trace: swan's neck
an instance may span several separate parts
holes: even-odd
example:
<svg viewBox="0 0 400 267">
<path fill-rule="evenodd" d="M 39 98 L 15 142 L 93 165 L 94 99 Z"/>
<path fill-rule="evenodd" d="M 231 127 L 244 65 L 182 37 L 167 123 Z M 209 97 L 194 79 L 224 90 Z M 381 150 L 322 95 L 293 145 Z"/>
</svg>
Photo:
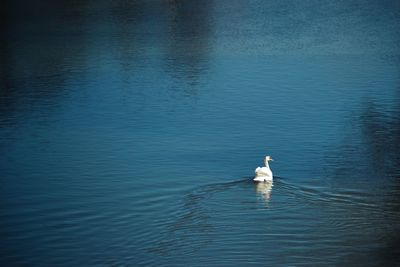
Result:
<svg viewBox="0 0 400 267">
<path fill-rule="evenodd" d="M 265 167 L 269 169 L 269 166 L 268 161 L 265 161 Z"/>
</svg>

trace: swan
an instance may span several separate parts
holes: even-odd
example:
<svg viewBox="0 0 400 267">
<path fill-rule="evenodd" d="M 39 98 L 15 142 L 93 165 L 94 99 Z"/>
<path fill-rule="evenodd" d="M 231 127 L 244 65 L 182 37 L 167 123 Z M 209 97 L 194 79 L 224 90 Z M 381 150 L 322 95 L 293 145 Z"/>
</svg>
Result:
<svg viewBox="0 0 400 267">
<path fill-rule="evenodd" d="M 255 170 L 255 177 L 253 180 L 257 182 L 272 181 L 273 179 L 273 175 L 268 163 L 269 161 L 273 161 L 273 160 L 270 156 L 266 156 L 264 160 L 265 166 L 266 167 L 257 167 Z"/>
</svg>

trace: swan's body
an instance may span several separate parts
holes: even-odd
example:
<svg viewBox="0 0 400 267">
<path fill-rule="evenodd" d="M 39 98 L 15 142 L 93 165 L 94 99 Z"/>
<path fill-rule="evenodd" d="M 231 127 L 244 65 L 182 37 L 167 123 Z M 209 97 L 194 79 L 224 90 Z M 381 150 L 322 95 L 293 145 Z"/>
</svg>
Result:
<svg viewBox="0 0 400 267">
<path fill-rule="evenodd" d="M 265 165 L 265 167 L 257 167 L 255 170 L 255 177 L 253 180 L 257 182 L 262 182 L 267 181 L 271 182 L 273 179 L 273 175 L 268 163 L 268 161 L 272 161 L 272 159 L 270 156 L 266 156 L 264 161 Z"/>
</svg>

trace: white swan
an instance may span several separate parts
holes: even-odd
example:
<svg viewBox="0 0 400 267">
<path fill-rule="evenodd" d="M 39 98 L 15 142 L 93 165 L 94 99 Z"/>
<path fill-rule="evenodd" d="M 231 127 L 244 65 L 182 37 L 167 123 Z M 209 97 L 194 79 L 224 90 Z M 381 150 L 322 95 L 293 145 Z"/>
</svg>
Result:
<svg viewBox="0 0 400 267">
<path fill-rule="evenodd" d="M 266 156 L 264 160 L 265 166 L 266 167 L 257 167 L 255 170 L 255 177 L 253 180 L 257 182 L 272 181 L 273 179 L 273 175 L 268 163 L 269 161 L 273 161 L 273 160 L 270 156 Z"/>
</svg>

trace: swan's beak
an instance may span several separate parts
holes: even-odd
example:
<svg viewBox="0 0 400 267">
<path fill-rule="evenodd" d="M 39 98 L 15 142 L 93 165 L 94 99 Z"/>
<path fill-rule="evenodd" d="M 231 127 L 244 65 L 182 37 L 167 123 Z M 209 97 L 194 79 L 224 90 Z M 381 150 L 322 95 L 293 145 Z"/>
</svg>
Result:
<svg viewBox="0 0 400 267">
<path fill-rule="evenodd" d="M 274 161 L 271 157 L 270 160 L 270 161 Z"/>
</svg>

